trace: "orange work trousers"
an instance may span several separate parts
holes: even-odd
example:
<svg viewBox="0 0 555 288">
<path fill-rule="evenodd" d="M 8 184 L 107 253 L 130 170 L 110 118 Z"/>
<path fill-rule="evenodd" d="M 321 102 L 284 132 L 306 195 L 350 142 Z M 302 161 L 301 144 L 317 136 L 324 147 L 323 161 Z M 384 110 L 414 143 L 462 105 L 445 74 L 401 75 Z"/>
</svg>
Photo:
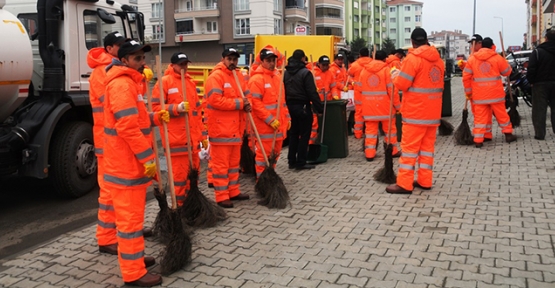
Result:
<svg viewBox="0 0 555 288">
<path fill-rule="evenodd" d="M 414 125 L 403 123 L 402 132 L 401 148 L 403 152 L 399 160 L 399 172 L 397 178 L 397 185 L 407 190 L 413 191 L 414 174 L 417 161 L 419 165 L 418 169 L 417 180 L 419 184 L 425 187 L 432 187 L 434 148 L 436 137 L 437 126 Z"/>
<path fill-rule="evenodd" d="M 215 202 L 221 202 L 227 200 L 240 194 L 239 185 L 239 178 L 241 150 L 241 145 L 213 145 L 212 143 L 210 150 L 210 161 L 212 168 L 212 177 L 215 193 Z"/>
<path fill-rule="evenodd" d="M 497 102 L 499 103 L 485 104 L 474 104 L 474 129 L 473 127 L 474 141 L 476 143 L 483 143 L 485 138 L 492 138 L 490 129 L 490 137 L 487 136 L 487 130 L 488 124 L 491 128 L 491 122 L 492 112 L 495 117 L 498 123 L 502 130 L 502 133 L 512 133 L 513 131 L 511 122 L 505 107 L 505 102 Z"/>
<path fill-rule="evenodd" d="M 386 134 L 384 138 L 385 143 L 389 143 L 393 145 L 393 155 L 398 153 L 397 140 L 397 133 L 395 119 L 396 118 L 392 118 L 391 137 L 388 137 L 387 132 L 389 128 L 389 120 L 377 121 L 365 121 L 365 158 L 375 158 L 377 148 L 379 123 L 382 122 L 382 127 Z"/>
<path fill-rule="evenodd" d="M 97 228 L 96 235 L 97 241 L 99 246 L 104 246 L 117 243 L 116 232 L 116 225 L 114 208 L 111 194 L 104 184 L 104 161 L 103 156 L 97 155 L 97 179 L 99 187 L 99 196 L 98 200 L 99 204 Z"/>
<path fill-rule="evenodd" d="M 487 123 L 485 129 L 484 138 L 492 139 L 493 138 L 492 129 L 492 120 L 493 116 L 491 113 L 487 116 L 489 116 L 489 118 L 487 118 Z M 478 104 L 473 104 L 473 101 L 471 100 L 469 101 L 471 108 L 472 113 L 474 116 L 474 118 L 476 118 L 476 114 L 474 106 Z"/>
<path fill-rule="evenodd" d="M 146 188 L 137 188 L 131 187 L 124 189 L 110 187 L 110 193 L 112 197 L 116 219 L 118 250 L 118 260 L 122 276 L 124 282 L 131 282 L 139 279 L 147 273 L 144 262 L 144 246 L 143 230 L 146 196 Z"/>
<path fill-rule="evenodd" d="M 190 188 L 190 184 L 188 179 L 189 169 L 189 161 L 188 154 L 181 154 L 179 155 L 172 155 L 172 170 L 174 179 L 174 183 L 176 198 L 179 207 L 182 205 L 185 199 Z M 200 164 L 200 159 L 197 153 L 193 152 L 193 164 L 196 169 L 198 169 Z"/>
<path fill-rule="evenodd" d="M 257 179 L 259 178 L 261 173 L 265 170 L 266 166 L 266 162 L 260 146 L 257 140 L 255 151 L 255 163 L 256 175 Z M 264 150 L 267 154 L 268 158 L 270 157 L 271 153 L 272 140 L 262 140 L 262 143 Z M 279 158 L 282 148 L 283 140 L 276 140 L 274 150 L 275 155 L 277 155 L 276 162 Z M 274 166 L 275 169 L 275 163 Z"/>
<path fill-rule="evenodd" d="M 313 113 L 313 117 L 312 128 L 310 136 L 309 144 L 312 144 L 319 143 L 318 134 L 318 115 L 315 113 Z"/>
</svg>

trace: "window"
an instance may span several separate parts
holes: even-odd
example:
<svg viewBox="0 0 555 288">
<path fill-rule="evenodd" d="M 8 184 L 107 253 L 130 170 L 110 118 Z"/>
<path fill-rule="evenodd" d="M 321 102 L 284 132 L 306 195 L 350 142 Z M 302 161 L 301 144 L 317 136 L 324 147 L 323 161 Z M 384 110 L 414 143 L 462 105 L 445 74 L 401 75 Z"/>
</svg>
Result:
<svg viewBox="0 0 555 288">
<path fill-rule="evenodd" d="M 192 19 L 188 19 L 186 20 L 182 20 L 176 21 L 176 34 L 194 34 L 193 21 Z"/>
<path fill-rule="evenodd" d="M 410 22 L 411 21 L 411 17 L 405 17 L 404 20 L 406 22 Z"/>
<path fill-rule="evenodd" d="M 360 29 L 355 29 L 354 32 L 354 36 L 355 38 L 359 38 L 360 35 L 359 30 Z"/>
<path fill-rule="evenodd" d="M 395 13 L 396 11 L 396 7 L 390 7 L 390 12 Z"/>
<path fill-rule="evenodd" d="M 206 31 L 209 32 L 213 33 L 217 32 L 217 22 L 213 21 L 214 22 L 210 22 L 210 21 L 206 23 L 207 25 Z"/>
<path fill-rule="evenodd" d="M 203 8 L 208 9 L 217 9 L 217 0 L 205 0 L 205 5 L 207 5 Z"/>
<path fill-rule="evenodd" d="M 404 29 L 405 33 L 411 33 L 411 28 L 409 27 L 410 28 L 405 28 L 405 31 Z"/>
<path fill-rule="evenodd" d="M 158 18 L 163 17 L 163 3 L 152 3 L 151 5 L 152 9 L 151 14 L 151 18 Z"/>
<path fill-rule="evenodd" d="M 121 18 L 114 15 L 116 20 L 116 24 L 107 24 L 100 20 L 98 16 L 96 11 L 92 10 L 85 10 L 83 14 L 85 41 L 86 46 L 89 50 L 96 47 L 103 46 L 103 40 L 105 36 L 109 33 L 117 31 L 121 33 L 124 37 L 128 37 L 130 35 L 125 35 L 125 30 Z M 22 23 L 27 26 L 29 21 L 33 22 L 33 17 L 36 17 L 36 14 L 20 14 L 18 18 L 27 20 Z M 33 29 L 37 29 L 36 22 L 33 26 L 32 23 L 30 27 L 36 26 Z M 28 29 L 29 33 L 34 30 Z"/>
<path fill-rule="evenodd" d="M 235 35 L 250 35 L 250 19 L 248 18 L 244 18 L 246 19 L 236 19 L 235 22 Z"/>
<path fill-rule="evenodd" d="M 316 18 L 333 18 L 342 19 L 342 10 L 340 9 L 324 7 L 320 7 L 316 8 Z M 324 34 L 327 35 L 329 34 Z"/>
<path fill-rule="evenodd" d="M 20 14 L 16 17 L 21 21 L 27 32 L 30 38 L 35 34 L 38 33 L 38 28 L 37 24 L 38 20 L 38 17 L 36 13 L 32 14 Z"/>
<path fill-rule="evenodd" d="M 376 31 L 375 33 L 375 37 L 376 39 L 380 39 L 380 32 Z"/>
<path fill-rule="evenodd" d="M 242 11 L 249 10 L 250 8 L 249 4 L 249 0 L 234 0 L 235 2 L 235 3 L 234 7 L 235 11 Z"/>
<path fill-rule="evenodd" d="M 359 22 L 359 16 L 358 15 L 354 15 L 353 17 L 353 21 L 355 22 Z"/>
<path fill-rule="evenodd" d="M 416 8 L 413 10 L 417 11 L 420 11 L 420 6 L 416 6 L 415 4 L 414 8 Z"/>
<path fill-rule="evenodd" d="M 152 25 L 152 34 L 153 40 L 164 40 L 163 25 L 158 25 L 158 24 L 156 25 Z"/>
<path fill-rule="evenodd" d="M 279 0 L 274 0 L 274 11 L 282 11 L 282 9 L 281 6 L 282 8 L 281 2 L 283 1 Z"/>
<path fill-rule="evenodd" d="M 396 23 L 396 18 L 392 17 L 391 19 L 390 17 L 390 23 Z"/>
<path fill-rule="evenodd" d="M 406 38 L 405 41 L 405 45 L 410 45 L 411 44 L 411 40 Z"/>
<path fill-rule="evenodd" d="M 359 7 L 359 3 L 356 1 L 353 2 L 353 7 L 356 9 L 360 8 Z"/>
<path fill-rule="evenodd" d="M 396 34 L 397 33 L 396 28 L 391 28 L 390 30 L 390 34 Z"/>
<path fill-rule="evenodd" d="M 282 23 L 281 19 L 274 19 L 274 33 L 275 35 L 279 35 L 283 34 L 282 31 Z"/>
<path fill-rule="evenodd" d="M 403 10 L 407 11 L 411 11 L 411 6 L 407 6 L 403 7 L 406 8 Z"/>
<path fill-rule="evenodd" d="M 305 7 L 305 0 L 286 0 L 286 8 L 295 8 L 304 9 Z"/>
<path fill-rule="evenodd" d="M 421 22 L 421 16 L 419 15 L 415 15 L 415 22 Z"/>
</svg>

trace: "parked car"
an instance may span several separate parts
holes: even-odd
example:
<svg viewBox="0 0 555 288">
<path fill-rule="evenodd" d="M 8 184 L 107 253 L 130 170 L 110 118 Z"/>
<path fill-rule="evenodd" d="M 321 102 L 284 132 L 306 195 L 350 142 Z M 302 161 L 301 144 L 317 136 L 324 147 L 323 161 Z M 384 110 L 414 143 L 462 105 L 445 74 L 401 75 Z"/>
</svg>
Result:
<svg viewBox="0 0 555 288">
<path fill-rule="evenodd" d="M 506 58 L 511 66 L 514 66 L 513 63 L 516 60 L 525 66 L 523 67 L 526 68 L 529 57 L 531 55 L 532 51 L 533 50 L 521 50 L 523 51 L 518 51 L 510 53 L 507 54 Z"/>
</svg>

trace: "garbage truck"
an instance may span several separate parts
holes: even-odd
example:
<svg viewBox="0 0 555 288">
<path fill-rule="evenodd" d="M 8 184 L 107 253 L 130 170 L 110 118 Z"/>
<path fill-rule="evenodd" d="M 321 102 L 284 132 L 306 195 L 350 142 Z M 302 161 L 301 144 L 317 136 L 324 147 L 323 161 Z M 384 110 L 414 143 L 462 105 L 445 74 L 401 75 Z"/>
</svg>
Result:
<svg viewBox="0 0 555 288">
<path fill-rule="evenodd" d="M 88 93 L 91 70 L 87 64 L 86 58 L 89 49 L 101 46 L 105 35 L 117 30 L 128 38 L 144 41 L 144 16 L 128 3 L 119 3 L 112 0 L 0 0 L 0 71 L 0 179 L 11 175 L 47 179 L 56 193 L 64 197 L 75 198 L 83 196 L 97 186 L 97 170 L 92 131 L 93 119 Z"/>
</svg>

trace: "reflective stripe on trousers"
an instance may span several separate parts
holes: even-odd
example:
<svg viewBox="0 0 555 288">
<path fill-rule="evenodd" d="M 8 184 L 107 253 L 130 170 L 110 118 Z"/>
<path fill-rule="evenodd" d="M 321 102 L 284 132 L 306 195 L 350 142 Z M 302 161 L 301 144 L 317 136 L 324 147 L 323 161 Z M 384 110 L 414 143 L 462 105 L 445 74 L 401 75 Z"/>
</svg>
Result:
<svg viewBox="0 0 555 288">
<path fill-rule="evenodd" d="M 364 150 L 366 158 L 374 158 L 376 154 L 377 146 L 378 142 L 379 124 L 381 122 L 382 124 L 382 128 L 386 134 L 384 138 L 385 143 L 389 143 L 390 139 L 389 139 L 387 134 L 388 130 L 389 120 L 384 120 L 386 121 L 365 121 L 365 148 Z M 391 136 L 391 143 L 393 146 L 393 150 L 392 154 L 396 154 L 398 152 L 397 141 L 397 132 L 395 122 L 395 118 L 392 119 Z"/>
<path fill-rule="evenodd" d="M 418 183 L 423 186 L 428 187 L 432 187 L 433 177 L 433 156 L 436 137 L 437 126 L 412 125 L 403 123 L 402 132 L 401 148 L 403 152 L 399 160 L 399 170 L 397 178 L 397 185 L 408 190 L 413 190 L 414 173 L 417 161 L 419 165 L 417 176 Z"/>
<path fill-rule="evenodd" d="M 498 103 L 483 105 L 474 104 L 474 129 L 473 127 L 474 141 L 476 143 L 481 143 L 484 141 L 484 137 L 488 135 L 488 125 L 490 128 L 489 138 L 491 137 L 491 122 L 489 122 L 492 114 L 495 116 L 498 123 L 502 130 L 502 133 L 512 133 L 513 131 L 511 122 L 507 112 L 505 108 L 505 102 L 500 102 Z"/>
<path fill-rule="evenodd" d="M 212 182 L 214 186 L 215 196 L 215 201 L 220 202 L 231 198 L 240 194 L 239 185 L 238 181 L 239 177 L 240 158 L 241 154 L 240 149 L 242 145 L 211 145 L 210 151 L 212 174 Z"/>
<path fill-rule="evenodd" d="M 96 234 L 97 241 L 99 246 L 111 245 L 117 243 L 116 232 L 116 220 L 112 197 L 108 189 L 104 184 L 103 173 L 104 175 L 104 161 L 103 157 L 97 157 L 97 177 L 99 188 L 99 196 L 98 201 L 99 205 L 98 214 L 98 218 Z"/>
</svg>

